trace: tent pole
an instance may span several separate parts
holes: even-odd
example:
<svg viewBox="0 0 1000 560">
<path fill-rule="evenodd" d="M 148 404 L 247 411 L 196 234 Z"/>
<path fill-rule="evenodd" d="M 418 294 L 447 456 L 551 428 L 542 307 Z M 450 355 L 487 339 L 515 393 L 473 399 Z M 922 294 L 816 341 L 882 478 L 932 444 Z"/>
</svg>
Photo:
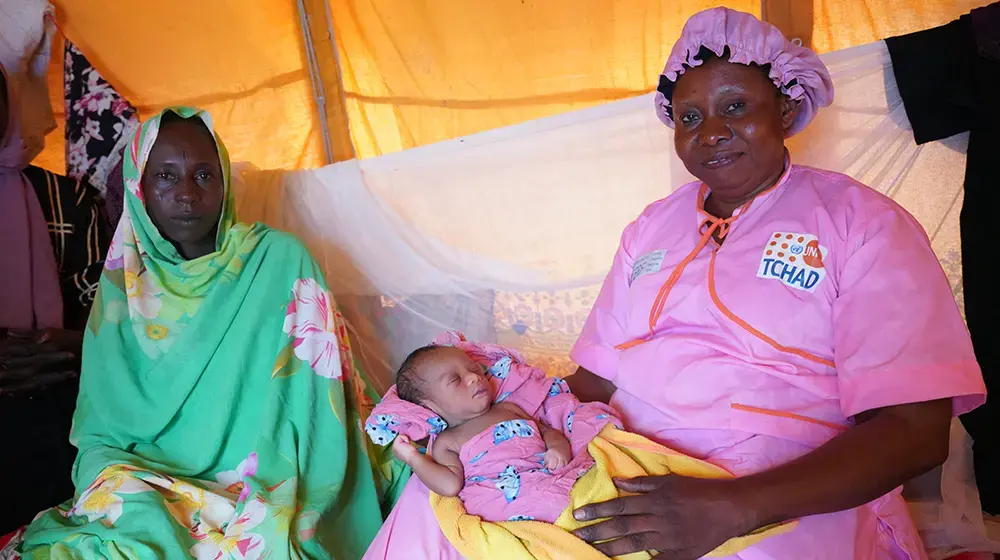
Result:
<svg viewBox="0 0 1000 560">
<path fill-rule="evenodd" d="M 326 161 L 328 165 L 334 163 L 334 157 L 331 142 L 331 138 L 327 116 L 325 90 L 316 58 L 315 50 L 310 32 L 309 19 L 303 0 L 296 0 L 300 19 L 300 28 L 302 32 L 307 60 L 308 70 L 314 98 L 317 108 L 317 113 L 322 133 Z"/>
<path fill-rule="evenodd" d="M 347 108 L 347 102 L 346 91 L 343 85 L 343 74 L 334 29 L 333 19 L 330 4 L 330 0 L 323 0 L 325 12 L 327 31 L 333 53 L 334 60 L 336 64 L 336 70 L 338 81 L 340 85 L 339 91 L 341 106 Z M 350 132 L 348 136 L 350 141 Z"/>
</svg>

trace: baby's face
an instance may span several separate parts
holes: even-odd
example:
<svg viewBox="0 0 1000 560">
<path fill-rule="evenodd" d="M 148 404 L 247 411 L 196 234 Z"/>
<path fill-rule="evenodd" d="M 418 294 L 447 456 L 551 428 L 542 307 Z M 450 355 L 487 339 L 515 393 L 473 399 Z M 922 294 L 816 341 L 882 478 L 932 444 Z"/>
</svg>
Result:
<svg viewBox="0 0 1000 560">
<path fill-rule="evenodd" d="M 450 424 L 454 425 L 479 416 L 490 409 L 492 397 L 492 389 L 482 367 L 473 361 L 461 350 L 449 347 L 442 347 L 421 364 L 418 374 L 423 385 L 422 389 L 427 397 L 428 404 Z"/>
</svg>

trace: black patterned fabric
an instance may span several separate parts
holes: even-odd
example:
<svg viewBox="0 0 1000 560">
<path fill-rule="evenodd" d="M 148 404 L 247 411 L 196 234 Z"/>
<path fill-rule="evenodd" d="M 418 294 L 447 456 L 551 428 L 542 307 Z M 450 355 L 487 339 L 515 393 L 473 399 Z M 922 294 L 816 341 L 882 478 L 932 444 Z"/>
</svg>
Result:
<svg viewBox="0 0 1000 560">
<path fill-rule="evenodd" d="M 103 263 L 110 244 L 110 234 L 106 219 L 102 216 L 98 192 L 84 182 L 58 175 L 37 167 L 29 166 L 22 172 L 33 186 L 45 217 L 59 272 L 64 311 L 64 325 L 67 329 L 82 330 L 85 326 L 103 268 Z"/>
<path fill-rule="evenodd" d="M 110 175 L 120 163 L 123 151 L 139 125 L 138 111 L 108 83 L 102 77 L 75 45 L 67 40 L 64 61 L 64 88 L 66 108 L 66 153 L 67 175 L 75 180 L 84 180 L 96 188 L 106 200 L 105 208 L 112 226 L 116 225 L 123 210 L 122 180 L 109 181 Z"/>
</svg>

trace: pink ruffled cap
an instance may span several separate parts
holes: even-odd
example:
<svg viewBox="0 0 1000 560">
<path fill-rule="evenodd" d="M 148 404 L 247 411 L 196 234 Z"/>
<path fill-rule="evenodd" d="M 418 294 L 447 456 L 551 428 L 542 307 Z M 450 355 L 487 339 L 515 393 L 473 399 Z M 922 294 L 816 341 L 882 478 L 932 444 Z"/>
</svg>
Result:
<svg viewBox="0 0 1000 560">
<path fill-rule="evenodd" d="M 786 138 L 806 128 L 821 107 L 829 106 L 833 100 L 833 84 L 828 70 L 815 52 L 786 39 L 778 28 L 749 14 L 721 7 L 706 10 L 693 15 L 687 22 L 667 61 L 661 77 L 674 83 L 685 70 L 703 64 L 696 57 L 703 46 L 720 56 L 729 48 L 731 63 L 770 65 L 769 76 L 782 93 L 799 102 L 799 112 L 791 127 L 786 132 Z M 657 116 L 667 126 L 675 128 L 668 109 L 670 102 L 662 92 L 657 91 L 655 101 Z"/>
</svg>

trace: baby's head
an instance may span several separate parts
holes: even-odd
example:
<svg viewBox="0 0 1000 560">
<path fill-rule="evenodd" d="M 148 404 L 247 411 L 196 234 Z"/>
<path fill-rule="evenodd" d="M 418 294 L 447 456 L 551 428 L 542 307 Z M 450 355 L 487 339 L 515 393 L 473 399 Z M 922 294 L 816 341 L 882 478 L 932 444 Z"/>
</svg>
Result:
<svg viewBox="0 0 1000 560">
<path fill-rule="evenodd" d="M 445 346 L 427 346 L 415 350 L 405 359 L 398 372 L 396 380 L 397 395 L 403 400 L 429 408 L 444 419 L 452 427 L 481 415 L 490 409 L 492 398 L 491 387 L 482 367 L 457 348 Z"/>
</svg>

